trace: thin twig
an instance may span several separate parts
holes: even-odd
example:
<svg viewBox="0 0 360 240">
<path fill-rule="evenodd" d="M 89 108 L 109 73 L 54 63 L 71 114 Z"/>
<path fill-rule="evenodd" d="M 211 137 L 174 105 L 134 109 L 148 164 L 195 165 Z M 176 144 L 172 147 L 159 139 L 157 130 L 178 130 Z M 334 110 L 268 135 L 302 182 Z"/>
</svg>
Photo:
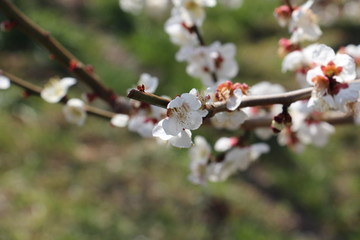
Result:
<svg viewBox="0 0 360 240">
<path fill-rule="evenodd" d="M 36 41 L 50 52 L 52 56 L 79 79 L 89 86 L 99 97 L 105 101 L 114 109 L 119 109 L 123 112 L 127 112 L 127 106 L 118 106 L 113 91 L 105 86 L 97 75 L 91 70 L 86 67 L 86 65 L 81 62 L 60 43 L 46 31 L 32 21 L 8 0 L 0 0 L 0 11 L 11 20 L 16 22 L 16 28 L 17 28 L 32 39 Z"/>
<path fill-rule="evenodd" d="M 0 70 L 0 74 L 5 76 L 10 79 L 11 82 L 16 85 L 24 89 L 27 93 L 28 94 L 33 95 L 40 96 L 42 90 L 43 89 L 39 87 L 20 78 L 14 75 L 2 70 Z M 109 120 L 115 115 L 115 113 L 98 108 L 92 106 L 86 105 L 85 110 L 91 115 L 99 117 L 104 119 Z M 66 98 L 63 98 L 61 102 L 61 103 L 66 104 Z"/>
</svg>

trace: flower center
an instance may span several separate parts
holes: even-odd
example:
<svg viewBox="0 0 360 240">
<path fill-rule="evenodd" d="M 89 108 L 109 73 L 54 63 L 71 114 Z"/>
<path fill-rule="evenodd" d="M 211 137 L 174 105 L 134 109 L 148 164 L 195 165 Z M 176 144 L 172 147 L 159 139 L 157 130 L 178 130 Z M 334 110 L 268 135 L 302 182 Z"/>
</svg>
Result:
<svg viewBox="0 0 360 240">
<path fill-rule="evenodd" d="M 342 72 L 343 68 L 341 67 L 337 67 L 333 61 L 331 61 L 325 66 L 321 66 L 321 69 L 325 76 L 328 76 L 326 77 L 331 78 L 338 75 Z"/>
</svg>

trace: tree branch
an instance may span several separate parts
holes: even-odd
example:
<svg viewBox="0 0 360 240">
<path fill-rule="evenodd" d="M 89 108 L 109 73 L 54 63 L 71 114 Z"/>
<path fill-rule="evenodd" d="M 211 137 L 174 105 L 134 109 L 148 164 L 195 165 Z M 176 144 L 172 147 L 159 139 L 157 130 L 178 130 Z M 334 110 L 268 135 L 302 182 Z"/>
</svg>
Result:
<svg viewBox="0 0 360 240">
<path fill-rule="evenodd" d="M 0 74 L 5 76 L 10 79 L 11 82 L 16 85 L 24 89 L 28 94 L 33 95 L 40 96 L 42 90 L 43 89 L 39 87 L 24 80 L 5 71 L 1 70 L 0 69 Z M 109 120 L 116 114 L 112 112 L 111 112 L 91 106 L 87 105 L 85 107 L 86 112 L 91 115 L 99 117 L 104 119 Z M 61 103 L 66 104 L 67 100 L 66 98 L 61 99 Z"/>
<path fill-rule="evenodd" d="M 128 112 L 128 106 L 118 106 L 118 104 L 115 100 L 116 97 L 111 89 L 107 88 L 93 71 L 89 69 L 73 55 L 60 43 L 46 31 L 32 21 L 26 16 L 8 0 L 0 0 L 0 11 L 11 20 L 16 22 L 16 27 L 21 31 L 32 39 L 36 41 L 50 52 L 52 56 L 79 79 L 89 86 L 98 96 L 109 104 L 113 109 L 117 109 L 120 112 Z"/>
</svg>

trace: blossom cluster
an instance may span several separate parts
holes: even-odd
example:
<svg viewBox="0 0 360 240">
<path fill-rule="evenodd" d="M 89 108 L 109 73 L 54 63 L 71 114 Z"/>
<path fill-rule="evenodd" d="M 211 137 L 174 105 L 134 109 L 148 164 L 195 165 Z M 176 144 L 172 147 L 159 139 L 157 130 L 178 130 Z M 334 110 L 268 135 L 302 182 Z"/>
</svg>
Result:
<svg viewBox="0 0 360 240">
<path fill-rule="evenodd" d="M 274 15 L 280 26 L 287 27 L 290 36 L 279 40 L 279 56 L 283 58 L 282 72 L 293 72 L 300 88 L 312 87 L 310 99 L 282 104 L 264 104 L 246 107 L 242 104 L 244 100 L 282 94 L 286 92 L 285 88 L 278 84 L 262 81 L 252 86 L 235 81 L 240 69 L 236 60 L 236 45 L 232 43 L 223 43 L 216 41 L 206 46 L 201 30 L 206 17 L 206 8 L 215 7 L 220 1 L 212 0 L 135 0 L 120 0 L 120 6 L 124 11 L 139 14 L 144 8 L 154 13 L 170 9 L 170 15 L 164 25 L 164 30 L 169 36 L 171 42 L 179 47 L 175 59 L 180 62 L 186 62 L 186 73 L 203 84 L 203 89 L 191 89 L 172 98 L 161 96 L 168 101 L 166 109 L 133 99 L 128 102 L 129 110 L 127 114 L 114 113 L 109 123 L 115 127 L 127 128 L 145 138 L 155 138 L 176 147 L 189 149 L 191 159 L 189 180 L 194 183 L 204 185 L 208 182 L 223 181 L 240 170 L 245 170 L 262 155 L 270 151 L 269 145 L 261 142 L 250 143 L 243 132 L 238 131 L 247 120 L 262 119 L 272 119 L 272 123 L 267 126 L 258 127 L 253 131 L 259 141 L 264 141 L 276 135 L 280 145 L 287 146 L 299 153 L 309 144 L 322 148 L 336 129 L 324 120 L 329 112 L 338 112 L 349 115 L 354 115 L 355 123 L 360 124 L 360 82 L 354 80 L 360 77 L 360 45 L 350 45 L 341 47 L 337 52 L 330 47 L 320 43 L 307 43 L 320 39 L 322 31 L 318 23 L 318 12 L 313 11 L 315 0 L 309 0 L 298 6 L 293 5 L 288 1 L 274 10 Z M 96 93 L 85 94 L 82 98 L 68 98 L 68 90 L 76 84 L 77 80 L 69 77 L 61 78 L 51 78 L 41 91 L 41 97 L 48 103 L 64 102 L 63 112 L 67 121 L 76 125 L 83 125 L 87 116 L 88 106 L 97 97 Z M 226 133 L 235 132 L 233 137 L 220 137 L 212 148 L 205 138 L 199 135 L 193 137 L 193 133 L 205 123 Z M 159 78 L 143 72 L 135 88 L 144 94 L 153 95 L 159 84 Z M 10 85 L 10 80 L 5 76 L 0 75 L 0 89 L 7 89 Z M 231 7 L 239 7 L 243 1 L 235 0 L 228 0 L 220 2 Z M 113 101 L 120 100 L 114 97 Z"/>
</svg>

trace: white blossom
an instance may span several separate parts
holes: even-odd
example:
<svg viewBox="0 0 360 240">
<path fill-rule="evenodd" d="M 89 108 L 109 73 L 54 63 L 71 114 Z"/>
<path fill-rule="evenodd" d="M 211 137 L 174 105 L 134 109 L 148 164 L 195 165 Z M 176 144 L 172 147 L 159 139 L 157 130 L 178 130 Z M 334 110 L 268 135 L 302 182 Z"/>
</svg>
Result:
<svg viewBox="0 0 360 240">
<path fill-rule="evenodd" d="M 66 96 L 68 90 L 72 85 L 76 84 L 76 79 L 68 77 L 67 77 L 59 80 L 60 79 L 54 78 L 50 79 L 49 81 L 44 87 L 41 92 L 41 97 L 47 102 L 52 103 L 56 103 L 60 101 L 64 96 Z"/>
<path fill-rule="evenodd" d="M 63 110 L 66 120 L 71 123 L 75 124 L 79 126 L 83 125 L 86 119 L 87 114 L 85 109 L 85 105 L 83 101 L 79 99 L 74 98 L 67 101 L 66 105 L 63 108 Z"/>
<path fill-rule="evenodd" d="M 292 12 L 291 18 L 289 22 L 289 30 L 292 34 L 291 39 L 292 42 L 300 42 L 308 40 L 309 41 L 315 41 L 321 36 L 322 32 L 317 22 L 317 18 L 311 9 L 310 9 L 314 2 L 313 0 L 308 0 L 308 1 Z"/>
<path fill-rule="evenodd" d="M 355 83 L 349 84 L 356 76 L 354 60 L 349 55 L 340 53 L 336 54 L 331 48 L 325 45 L 321 45 L 314 51 L 313 62 L 318 65 L 307 72 L 307 79 L 308 83 L 314 86 L 311 97 L 307 106 L 317 111 L 323 112 L 330 109 L 339 110 L 346 112 L 348 111 L 347 104 L 357 101 L 359 97 L 360 83 Z"/>
<path fill-rule="evenodd" d="M 209 181 L 216 182 L 223 181 L 233 174 L 239 170 L 246 170 L 250 164 L 254 161 L 258 159 L 261 154 L 266 153 L 270 150 L 268 145 L 263 143 L 257 143 L 259 144 L 254 144 L 250 146 L 242 147 L 235 147 L 227 152 L 223 161 L 210 164 L 208 174 Z"/>
<path fill-rule="evenodd" d="M 10 86 L 10 79 L 5 76 L 1 75 L 0 76 L 0 89 L 4 90 L 9 88 Z"/>
<path fill-rule="evenodd" d="M 214 42 L 214 43 L 207 47 L 203 46 L 197 47 L 189 46 L 185 46 L 181 48 L 176 57 L 177 61 L 187 61 L 188 63 L 186 70 L 189 75 L 195 77 L 200 78 L 205 86 L 211 87 L 217 84 L 217 82 L 214 82 L 213 74 L 217 75 L 217 80 L 226 79 L 230 79 L 236 76 L 238 72 L 238 65 L 235 59 L 236 49 L 235 44 L 229 43 L 222 45 L 218 42 Z"/>
<path fill-rule="evenodd" d="M 178 45 L 183 46 L 195 46 L 198 42 L 196 35 L 192 32 L 191 28 L 192 26 L 186 24 L 179 14 L 175 14 L 173 13 L 171 17 L 166 21 L 165 26 L 165 31 L 170 37 L 171 42 Z"/>
<path fill-rule="evenodd" d="M 204 137 L 200 136 L 196 136 L 194 139 L 194 144 L 190 150 L 189 152 L 191 160 L 190 166 L 191 174 L 189 175 L 189 179 L 192 183 L 204 185 L 207 181 L 207 167 L 211 154 L 211 148 Z"/>
<path fill-rule="evenodd" d="M 156 77 L 154 77 L 147 73 L 143 73 L 140 77 L 140 79 L 138 83 L 138 85 L 144 85 L 145 89 L 144 90 L 145 92 L 154 93 L 158 86 L 158 78 Z"/>
<path fill-rule="evenodd" d="M 223 129 L 234 130 L 239 129 L 239 128 L 244 121 L 248 118 L 247 114 L 241 110 L 234 110 L 236 111 L 228 112 L 220 112 L 215 114 L 210 120 L 214 127 L 219 129 Z"/>
<path fill-rule="evenodd" d="M 205 14 L 204 7 L 214 7 L 216 4 L 216 0 L 172 0 L 173 4 L 174 4 L 174 8 L 185 22 L 186 24 L 191 25 L 195 25 L 200 26 L 204 20 L 205 18 Z"/>
<path fill-rule="evenodd" d="M 177 96 L 174 100 L 170 101 L 167 107 L 167 117 L 159 122 L 153 129 L 153 136 L 158 137 L 164 140 L 175 141 L 175 145 L 180 145 L 184 147 L 191 147 L 191 138 L 186 130 L 194 130 L 200 127 L 202 123 L 204 117 L 208 114 L 208 110 L 203 110 L 201 101 L 194 95 L 189 93 L 185 93 L 180 96 Z M 180 139 L 178 140 L 173 139 L 174 136 Z M 185 141 L 190 140 L 187 142 Z"/>
<path fill-rule="evenodd" d="M 238 143 L 238 138 L 234 137 L 228 138 L 230 137 L 220 137 L 216 142 L 214 146 L 214 149 L 219 152 L 224 152 L 231 149 L 233 147 Z"/>
<path fill-rule="evenodd" d="M 128 123 L 129 119 L 129 115 L 125 114 L 118 114 L 114 115 L 111 119 L 111 121 L 110 121 L 113 126 L 118 127 L 126 127 Z"/>
</svg>

